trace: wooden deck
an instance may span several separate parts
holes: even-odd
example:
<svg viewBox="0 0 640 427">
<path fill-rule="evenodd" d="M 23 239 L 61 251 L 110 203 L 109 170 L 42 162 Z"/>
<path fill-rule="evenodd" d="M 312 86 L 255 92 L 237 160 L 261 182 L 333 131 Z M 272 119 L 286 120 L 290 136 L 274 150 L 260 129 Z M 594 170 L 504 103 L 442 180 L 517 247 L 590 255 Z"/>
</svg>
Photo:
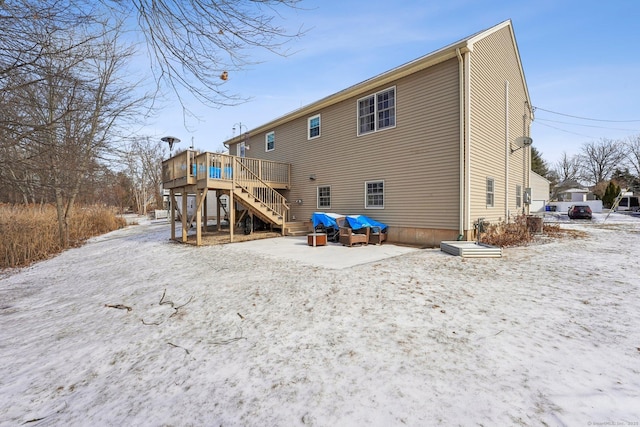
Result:
<svg viewBox="0 0 640 427">
<path fill-rule="evenodd" d="M 246 207 L 246 214 L 250 216 L 252 221 L 255 216 L 278 229 L 283 233 L 288 216 L 289 207 L 286 199 L 281 192 L 289 189 L 291 184 L 291 164 L 207 152 L 201 153 L 191 150 L 187 150 L 162 162 L 163 187 L 170 190 L 171 204 L 175 206 L 175 195 L 196 195 L 196 213 L 186 221 L 182 221 L 182 241 L 187 242 L 187 230 L 195 219 L 197 229 L 196 244 L 202 244 L 202 219 L 204 202 L 209 194 L 215 194 L 217 198 L 217 218 L 221 218 L 221 205 L 219 197 L 223 195 L 229 195 L 229 220 L 232 225 L 237 223 L 235 208 L 236 202 Z M 171 238 L 175 240 L 175 209 L 171 209 L 172 231 Z M 182 197 L 182 205 L 181 212 L 187 212 L 187 197 Z M 234 227 L 229 227 L 230 241 L 234 241 Z"/>
</svg>

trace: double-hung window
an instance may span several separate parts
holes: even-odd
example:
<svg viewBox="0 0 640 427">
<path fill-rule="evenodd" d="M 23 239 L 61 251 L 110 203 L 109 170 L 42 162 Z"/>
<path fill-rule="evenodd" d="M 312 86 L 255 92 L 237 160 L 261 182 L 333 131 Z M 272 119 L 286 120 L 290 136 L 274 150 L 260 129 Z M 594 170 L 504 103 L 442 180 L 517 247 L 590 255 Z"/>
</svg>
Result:
<svg viewBox="0 0 640 427">
<path fill-rule="evenodd" d="M 516 206 L 517 208 L 521 208 L 522 206 L 522 186 L 520 185 L 516 185 Z"/>
<path fill-rule="evenodd" d="M 274 131 L 267 133 L 265 136 L 265 151 L 270 152 L 268 151 L 273 151 L 275 148 L 275 132 Z"/>
<path fill-rule="evenodd" d="M 494 207 L 494 179 L 492 178 L 487 177 L 486 180 L 486 206 L 489 207 Z"/>
<path fill-rule="evenodd" d="M 366 181 L 365 184 L 365 209 L 384 209 L 384 181 Z"/>
<path fill-rule="evenodd" d="M 320 128 L 321 120 L 320 115 L 315 115 L 317 116 L 310 117 L 308 120 L 308 140 L 316 138 L 320 136 Z"/>
<path fill-rule="evenodd" d="M 360 99 L 358 101 L 358 135 L 360 135 L 385 129 L 395 127 L 396 122 L 395 95 L 395 86 Z"/>
<path fill-rule="evenodd" d="M 317 208 L 331 208 L 331 186 L 317 186 Z"/>
</svg>

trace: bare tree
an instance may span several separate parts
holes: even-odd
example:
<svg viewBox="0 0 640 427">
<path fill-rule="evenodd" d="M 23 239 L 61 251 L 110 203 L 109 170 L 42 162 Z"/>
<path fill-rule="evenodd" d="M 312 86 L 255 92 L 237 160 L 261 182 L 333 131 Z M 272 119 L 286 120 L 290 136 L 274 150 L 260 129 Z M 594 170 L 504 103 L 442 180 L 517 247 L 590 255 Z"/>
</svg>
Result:
<svg viewBox="0 0 640 427">
<path fill-rule="evenodd" d="M 624 148 L 624 144 L 620 141 L 603 138 L 599 140 L 583 144 L 579 158 L 583 173 L 584 178 L 595 185 L 608 179 L 614 170 L 621 167 L 625 159 L 626 155 Z"/>
<path fill-rule="evenodd" d="M 627 138 L 626 143 L 627 159 L 629 163 L 634 170 L 637 177 L 640 178 L 640 133 L 639 135 L 631 136 Z"/>
<path fill-rule="evenodd" d="M 146 43 L 152 68 L 159 88 L 169 87 L 182 102 L 185 90 L 205 104 L 218 107 L 240 102 L 244 99 L 223 89 L 224 83 L 233 72 L 260 62 L 260 50 L 283 56 L 290 55 L 290 42 L 305 34 L 301 26 L 285 27 L 281 12 L 285 9 L 297 9 L 301 0 L 245 0 L 225 1 L 203 0 L 87 0 L 0 0 L 0 24 L 4 25 L 0 37 L 0 79 L 4 73 L 17 70 L 36 61 L 42 53 L 42 46 L 27 37 L 40 27 L 43 19 L 51 23 L 50 28 L 67 29 L 98 20 L 105 16 L 131 21 L 129 17 L 133 14 Z"/>
<path fill-rule="evenodd" d="M 100 171 L 99 159 L 104 156 L 114 138 L 115 130 L 139 102 L 132 97 L 131 83 L 119 72 L 133 51 L 116 42 L 122 21 L 132 22 L 129 15 L 133 13 L 145 39 L 158 87 L 172 89 L 179 98 L 186 90 L 205 104 L 216 106 L 237 103 L 243 99 L 222 89 L 225 81 L 235 71 L 259 62 L 257 51 L 261 49 L 280 55 L 289 55 L 288 43 L 304 32 L 297 26 L 290 29 L 282 27 L 279 12 L 284 8 L 296 8 L 300 0 L 238 0 L 234 2 L 207 0 L 21 0 L 0 0 L 0 101 L 3 107 L 0 111 L 0 200 L 30 202 L 55 200 L 58 208 L 62 241 L 68 243 L 66 222 L 77 196 L 93 172 Z"/>
<path fill-rule="evenodd" d="M 143 104 L 144 96 L 137 96 L 133 87 L 122 80 L 123 70 L 134 51 L 119 43 L 120 25 L 112 22 L 107 26 L 92 25 L 65 31 L 50 31 L 45 24 L 40 34 L 39 44 L 43 52 L 32 68 L 32 82 L 10 92 L 21 99 L 19 134 L 23 136 L 18 148 L 22 155 L 21 164 L 38 177 L 39 186 L 49 192 L 56 205 L 61 246 L 69 246 L 69 221 L 78 195 L 98 168 L 96 162 L 108 152 L 116 135 L 117 126 L 122 124 Z"/>
<path fill-rule="evenodd" d="M 580 164 L 578 158 L 575 156 L 569 157 L 567 153 L 563 152 L 561 159 L 555 163 L 554 171 L 557 176 L 558 182 L 561 183 L 569 181 L 578 181 L 580 178 Z"/>
<path fill-rule="evenodd" d="M 283 8 L 296 8 L 300 0 L 244 0 L 226 1 L 204 0 L 102 0 L 103 4 L 127 14 L 136 12 L 138 25 L 144 35 L 154 73 L 158 83 L 170 87 L 181 102 L 185 89 L 204 104 L 217 107 L 236 104 L 243 100 L 240 96 L 226 92 L 222 87 L 230 74 L 258 62 L 255 49 L 261 49 L 282 56 L 290 54 L 288 47 L 290 41 L 301 36 L 304 32 L 300 26 L 291 30 L 279 25 L 279 10 Z"/>
<path fill-rule="evenodd" d="M 133 196 L 136 212 L 146 215 L 148 205 L 161 206 L 162 202 L 161 186 L 162 184 L 162 162 L 164 155 L 164 144 L 158 141 L 152 142 L 150 138 L 134 138 L 123 151 L 122 162 L 126 167 L 125 173 L 129 179 L 131 184 L 131 192 Z"/>
<path fill-rule="evenodd" d="M 34 113 L 32 107 L 42 102 L 43 94 L 38 92 L 37 86 L 45 84 L 52 58 L 70 57 L 83 45 L 93 42 L 96 36 L 77 37 L 78 33 L 68 30 L 96 24 L 98 15 L 91 17 L 71 6 L 70 1 L 2 0 L 0 4 L 0 74 L 0 103 L 3 107 L 0 112 L 0 200 L 29 203 L 49 201 L 42 188 L 46 177 L 32 167 L 40 154 L 37 145 L 31 144 L 37 133 L 42 134 L 53 126 L 53 122 L 61 118 Z"/>
</svg>

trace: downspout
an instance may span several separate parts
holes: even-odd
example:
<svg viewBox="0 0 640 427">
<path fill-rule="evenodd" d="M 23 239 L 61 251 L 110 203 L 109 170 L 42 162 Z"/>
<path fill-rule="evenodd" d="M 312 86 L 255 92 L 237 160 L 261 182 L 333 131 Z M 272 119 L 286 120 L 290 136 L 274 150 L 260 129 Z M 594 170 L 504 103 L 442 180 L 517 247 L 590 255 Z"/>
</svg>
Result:
<svg viewBox="0 0 640 427">
<path fill-rule="evenodd" d="M 465 142 L 466 146 L 465 157 L 465 226 L 467 230 L 471 229 L 470 219 L 471 217 L 471 163 L 470 165 L 471 158 L 470 154 L 471 144 L 471 85 L 470 81 L 471 71 L 471 59 L 470 52 L 466 51 L 464 55 L 465 71 L 465 125 Z"/>
<path fill-rule="evenodd" d="M 524 186 L 523 192 L 530 188 L 531 155 L 531 145 L 524 150 L 523 156 Z M 528 103 L 526 100 L 524 103 L 525 110 L 523 114 L 523 136 L 530 136 L 530 134 L 527 130 L 527 113 Z M 530 204 L 526 204 L 522 203 L 524 213 L 528 215 L 530 212 Z"/>
<path fill-rule="evenodd" d="M 509 223 L 509 158 L 510 154 L 509 133 L 509 81 L 505 81 L 505 199 L 504 203 L 505 215 L 505 222 Z"/>
<path fill-rule="evenodd" d="M 465 232 L 464 227 L 465 221 L 465 191 L 464 171 L 465 161 L 465 143 L 464 108 L 464 62 L 459 48 L 457 47 L 456 52 L 458 58 L 459 66 L 459 139 L 460 137 L 459 146 L 459 217 L 459 235 L 464 239 Z"/>
</svg>

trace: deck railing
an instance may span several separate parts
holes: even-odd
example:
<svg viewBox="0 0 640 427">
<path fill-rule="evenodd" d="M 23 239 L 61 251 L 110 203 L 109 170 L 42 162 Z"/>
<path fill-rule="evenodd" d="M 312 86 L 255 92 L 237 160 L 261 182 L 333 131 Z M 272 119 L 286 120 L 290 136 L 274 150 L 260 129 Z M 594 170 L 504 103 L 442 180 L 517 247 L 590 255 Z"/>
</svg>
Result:
<svg viewBox="0 0 640 427">
<path fill-rule="evenodd" d="M 187 150 L 163 162 L 163 183 L 167 186 L 176 186 L 200 183 L 204 180 L 215 180 L 232 181 L 234 176 L 239 176 L 242 170 L 250 172 L 261 180 L 270 185 L 285 189 L 290 187 L 290 164 L 257 159 L 237 157 L 225 154 L 207 152 L 199 154 L 192 150 Z"/>
<path fill-rule="evenodd" d="M 253 195 L 256 201 L 268 207 L 271 211 L 277 213 L 281 218 L 283 224 L 286 217 L 285 212 L 290 208 L 286 203 L 286 199 L 282 195 L 272 188 L 262 179 L 255 173 L 249 169 L 243 161 L 247 158 L 235 158 L 235 169 L 239 173 L 233 178 L 235 184 L 243 188 L 249 194 Z"/>
<path fill-rule="evenodd" d="M 181 185 L 194 184 L 196 175 L 196 152 L 191 150 L 187 150 L 172 157 L 162 162 L 162 178 L 164 184 L 172 184 Z"/>
<path fill-rule="evenodd" d="M 200 154 L 197 158 L 197 178 L 199 181 L 204 180 L 222 180 L 231 181 L 233 178 L 234 161 L 233 160 L 234 156 L 217 153 L 211 153 L 207 152 Z"/>
</svg>

